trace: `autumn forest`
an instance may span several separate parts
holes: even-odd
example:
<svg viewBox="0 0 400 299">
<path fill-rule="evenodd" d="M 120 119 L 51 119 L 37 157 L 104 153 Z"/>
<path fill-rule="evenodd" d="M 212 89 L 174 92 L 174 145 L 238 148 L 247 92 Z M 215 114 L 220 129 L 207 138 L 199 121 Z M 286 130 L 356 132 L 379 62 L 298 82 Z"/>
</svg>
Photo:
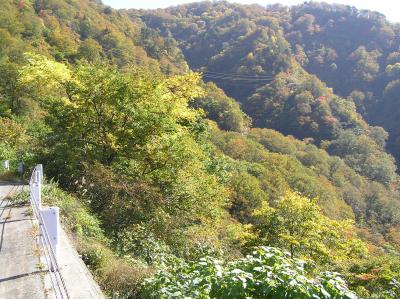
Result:
<svg viewBox="0 0 400 299">
<path fill-rule="evenodd" d="M 289 7 L 278 4 L 265 6 L 233 4 L 226 1 L 207 1 L 154 10 L 116 10 L 96 0 L 0 0 L 0 159 L 24 163 L 29 170 L 37 163 L 43 164 L 47 174 L 44 201 L 60 207 L 63 225 L 76 241 L 77 249 L 105 293 L 114 298 L 400 298 L 400 128 L 400 44 L 400 23 L 390 23 L 382 14 L 349 6 L 311 2 Z"/>
</svg>

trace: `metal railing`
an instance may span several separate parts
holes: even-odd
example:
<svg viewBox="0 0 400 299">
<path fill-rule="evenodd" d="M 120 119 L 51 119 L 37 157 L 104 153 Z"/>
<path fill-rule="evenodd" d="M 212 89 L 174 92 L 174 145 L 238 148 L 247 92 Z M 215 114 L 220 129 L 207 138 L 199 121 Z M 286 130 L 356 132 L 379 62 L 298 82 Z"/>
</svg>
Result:
<svg viewBox="0 0 400 299">
<path fill-rule="evenodd" d="M 39 164 L 34 169 L 31 176 L 29 186 L 30 184 L 30 196 L 29 196 L 34 215 L 39 225 L 39 232 L 40 244 L 43 250 L 43 254 L 46 261 L 52 287 L 56 298 L 70 298 L 59 264 L 60 223 L 59 220 L 59 207 L 53 207 L 43 208 L 41 202 L 41 191 L 43 176 L 43 167 Z"/>
</svg>

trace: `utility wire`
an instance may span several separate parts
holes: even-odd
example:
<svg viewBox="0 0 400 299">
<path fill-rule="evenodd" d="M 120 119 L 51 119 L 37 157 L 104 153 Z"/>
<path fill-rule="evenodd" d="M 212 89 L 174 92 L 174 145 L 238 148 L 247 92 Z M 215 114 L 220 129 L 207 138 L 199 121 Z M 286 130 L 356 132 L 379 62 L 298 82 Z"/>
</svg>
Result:
<svg viewBox="0 0 400 299">
<path fill-rule="evenodd" d="M 219 76 L 240 77 L 239 78 L 259 79 L 272 79 L 276 77 L 271 75 L 266 75 L 258 76 L 256 75 L 236 74 L 220 73 L 216 72 L 206 71 L 196 70 L 204 74 Z"/>
<path fill-rule="evenodd" d="M 227 76 L 220 76 L 203 74 L 203 77 L 206 78 L 218 80 L 223 80 L 236 81 L 255 82 L 261 83 L 264 82 L 269 82 L 273 81 L 272 77 L 271 79 L 264 78 L 266 79 L 256 78 L 246 78 Z"/>
</svg>

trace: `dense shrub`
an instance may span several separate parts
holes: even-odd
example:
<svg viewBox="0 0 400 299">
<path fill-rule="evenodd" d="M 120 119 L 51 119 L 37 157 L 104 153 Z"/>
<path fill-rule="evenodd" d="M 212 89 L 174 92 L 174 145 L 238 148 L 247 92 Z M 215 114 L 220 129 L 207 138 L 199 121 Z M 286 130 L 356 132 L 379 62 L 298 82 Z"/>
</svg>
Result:
<svg viewBox="0 0 400 299">
<path fill-rule="evenodd" d="M 348 288 L 346 283 L 337 273 L 325 272 L 311 277 L 306 262 L 296 259 L 291 259 L 288 254 L 278 249 L 269 247 L 259 247 L 251 254 L 240 260 L 224 264 L 210 257 L 206 257 L 194 262 L 186 262 L 179 261 L 169 265 L 165 269 L 158 272 L 150 279 L 144 281 L 142 295 L 147 298 L 271 298 L 327 298 L 341 298 L 346 299 L 358 298 Z"/>
</svg>

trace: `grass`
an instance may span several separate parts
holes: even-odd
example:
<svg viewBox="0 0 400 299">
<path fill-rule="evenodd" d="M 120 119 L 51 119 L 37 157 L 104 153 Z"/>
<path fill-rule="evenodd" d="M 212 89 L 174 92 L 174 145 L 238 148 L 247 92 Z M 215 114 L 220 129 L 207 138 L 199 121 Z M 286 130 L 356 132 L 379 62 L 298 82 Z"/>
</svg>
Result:
<svg viewBox="0 0 400 299">
<path fill-rule="evenodd" d="M 33 224 L 31 229 L 30 234 L 32 238 L 37 238 L 35 237 L 39 236 L 39 228 L 37 224 Z"/>
<path fill-rule="evenodd" d="M 42 262 L 38 262 L 37 264 L 36 262 L 35 268 L 40 271 L 44 270 L 46 267 Z"/>
<path fill-rule="evenodd" d="M 43 185 L 42 196 L 43 204 L 60 207 L 60 215 L 63 227 L 72 238 L 75 246 L 82 259 L 91 271 L 95 279 L 106 294 L 111 297 L 120 299 L 129 298 L 136 298 L 143 280 L 152 273 L 152 269 L 142 263 L 133 261 L 119 256 L 110 249 L 110 243 L 100 225 L 100 221 L 75 197 L 61 190 L 53 181 L 48 184 Z"/>
</svg>

